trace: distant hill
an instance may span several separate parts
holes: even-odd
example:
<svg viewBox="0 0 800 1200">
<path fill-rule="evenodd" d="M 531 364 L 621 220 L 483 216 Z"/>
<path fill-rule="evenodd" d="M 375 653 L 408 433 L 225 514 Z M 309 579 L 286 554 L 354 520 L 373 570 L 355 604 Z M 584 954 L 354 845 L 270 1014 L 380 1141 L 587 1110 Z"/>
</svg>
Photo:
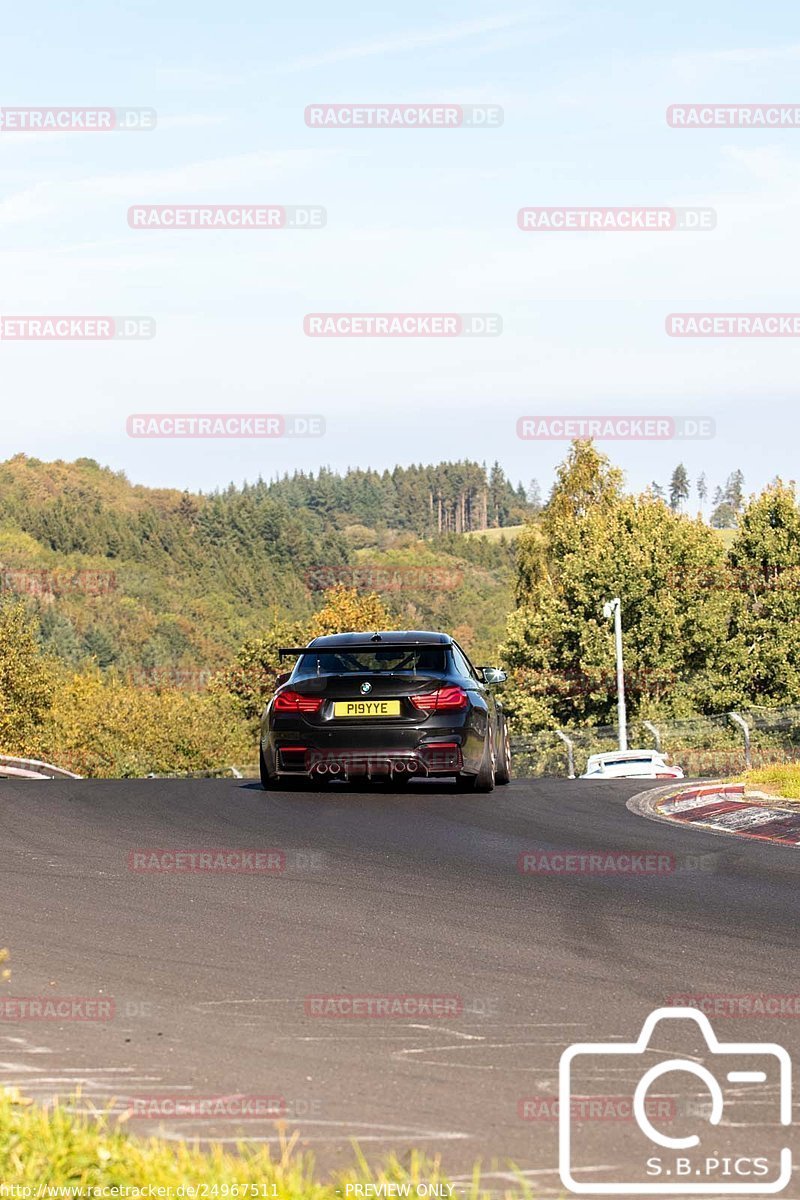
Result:
<svg viewBox="0 0 800 1200">
<path fill-rule="evenodd" d="M 413 532 L 422 537 L 445 533 L 479 532 L 523 522 L 532 511 L 521 483 L 514 489 L 497 461 L 490 469 L 469 460 L 428 466 L 395 467 L 392 471 L 349 470 L 342 476 L 324 468 L 316 475 L 297 472 L 267 485 L 268 495 L 326 516 L 339 526 L 355 523 L 378 529 L 387 528 Z"/>
<path fill-rule="evenodd" d="M 511 608 L 512 548 L 492 542 L 505 526 L 518 525 L 529 513 L 522 489 L 512 487 L 497 464 L 489 470 L 470 462 L 399 468 L 391 472 L 301 473 L 208 495 L 139 486 L 90 459 L 48 463 L 21 455 L 0 464 L 0 587 L 23 595 L 40 620 L 43 645 L 76 667 L 91 660 L 123 674 L 197 682 L 228 662 L 240 644 L 281 617 L 304 618 L 321 604 L 320 568 L 352 569 L 355 584 L 380 591 L 401 624 L 459 630 L 459 636 L 474 655 L 486 655 L 501 636 L 506 612 Z M 382 576 L 381 567 L 404 568 Z"/>
</svg>

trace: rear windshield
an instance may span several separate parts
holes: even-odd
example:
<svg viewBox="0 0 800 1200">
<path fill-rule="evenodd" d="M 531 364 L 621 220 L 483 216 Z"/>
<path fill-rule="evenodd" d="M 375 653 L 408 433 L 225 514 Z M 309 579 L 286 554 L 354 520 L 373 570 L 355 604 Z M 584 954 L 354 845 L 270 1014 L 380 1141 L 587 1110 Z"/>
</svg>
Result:
<svg viewBox="0 0 800 1200">
<path fill-rule="evenodd" d="M 447 667 L 446 650 L 442 647 L 399 649 L 383 648 L 351 650 L 344 648 L 307 653 L 300 656 L 292 678 L 297 679 L 330 674 L 344 674 L 407 673 L 411 674 L 430 673 L 445 674 Z"/>
<path fill-rule="evenodd" d="M 655 760 L 651 757 L 644 757 L 640 758 L 629 758 L 609 760 L 605 760 L 603 765 L 607 767 L 643 765 L 652 766 L 656 764 L 658 760 Z"/>
</svg>

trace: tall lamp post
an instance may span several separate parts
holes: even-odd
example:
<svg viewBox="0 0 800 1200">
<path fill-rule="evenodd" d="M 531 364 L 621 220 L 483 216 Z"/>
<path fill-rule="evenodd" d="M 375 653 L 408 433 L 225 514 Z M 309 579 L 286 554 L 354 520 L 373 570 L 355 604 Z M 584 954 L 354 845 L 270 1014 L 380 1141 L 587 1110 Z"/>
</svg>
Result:
<svg viewBox="0 0 800 1200">
<path fill-rule="evenodd" d="M 621 599 L 617 597 L 604 604 L 603 609 L 603 615 L 608 620 L 613 614 L 614 622 L 616 665 L 617 697 L 619 740 L 619 748 L 622 752 L 628 749 L 627 738 L 627 730 L 622 643 L 621 612 Z"/>
</svg>

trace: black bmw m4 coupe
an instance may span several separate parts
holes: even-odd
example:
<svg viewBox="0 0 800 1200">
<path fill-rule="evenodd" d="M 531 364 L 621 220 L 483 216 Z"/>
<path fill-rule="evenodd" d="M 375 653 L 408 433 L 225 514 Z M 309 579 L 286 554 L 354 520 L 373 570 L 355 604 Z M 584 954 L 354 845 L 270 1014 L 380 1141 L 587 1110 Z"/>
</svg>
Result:
<svg viewBox="0 0 800 1200">
<path fill-rule="evenodd" d="M 418 777 L 454 777 L 459 790 L 485 792 L 510 780 L 510 745 L 505 713 L 490 689 L 505 680 L 505 672 L 494 667 L 475 668 L 455 641 L 443 633 L 417 631 L 336 634 L 315 638 L 306 647 L 281 649 L 282 657 L 297 657 L 292 671 L 278 676 L 278 686 L 262 717 L 260 743 L 261 782 L 266 789 L 279 789 L 298 779 L 319 783 L 365 779 L 388 779 L 395 783 Z"/>
</svg>

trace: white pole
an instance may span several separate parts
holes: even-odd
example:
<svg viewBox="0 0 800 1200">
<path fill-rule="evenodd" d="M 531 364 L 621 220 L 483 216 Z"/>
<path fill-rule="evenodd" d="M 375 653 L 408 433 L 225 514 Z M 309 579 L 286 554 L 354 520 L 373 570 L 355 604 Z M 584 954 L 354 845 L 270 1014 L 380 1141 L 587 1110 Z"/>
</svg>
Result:
<svg viewBox="0 0 800 1200">
<path fill-rule="evenodd" d="M 555 730 L 554 732 L 559 739 L 567 746 L 568 766 L 568 779 L 575 779 L 574 762 L 574 743 L 562 730 Z"/>
<path fill-rule="evenodd" d="M 659 731 L 653 723 L 649 721 L 643 720 L 642 723 L 643 727 L 649 730 L 653 734 L 655 742 L 655 748 L 657 752 L 661 752 L 661 744 Z"/>
<path fill-rule="evenodd" d="M 752 765 L 751 760 L 750 731 L 749 726 L 739 713 L 731 711 L 728 715 L 732 721 L 742 729 L 744 737 L 745 763 L 746 769 L 750 770 Z"/>
<path fill-rule="evenodd" d="M 624 751 L 628 750 L 626 707 L 625 700 L 621 618 L 621 599 L 617 597 L 606 603 L 603 608 L 603 613 L 607 620 L 613 613 L 614 621 L 617 693 L 619 750 Z"/>
</svg>

